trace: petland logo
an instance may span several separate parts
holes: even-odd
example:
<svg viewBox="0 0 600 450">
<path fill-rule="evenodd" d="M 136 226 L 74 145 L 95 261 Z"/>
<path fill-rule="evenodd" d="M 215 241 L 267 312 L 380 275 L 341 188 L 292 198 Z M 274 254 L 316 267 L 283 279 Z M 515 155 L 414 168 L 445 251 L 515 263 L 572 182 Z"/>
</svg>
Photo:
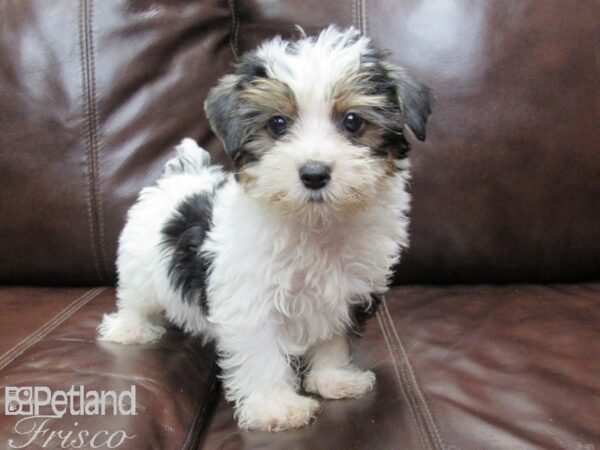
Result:
<svg viewBox="0 0 600 450">
<path fill-rule="evenodd" d="M 118 392 L 109 390 L 105 391 L 85 390 L 84 386 L 71 386 L 68 391 L 52 390 L 45 386 L 27 387 L 5 387 L 5 416 L 25 416 L 15 424 L 14 430 L 21 437 L 17 439 L 9 439 L 8 443 L 11 448 L 27 448 L 35 444 L 44 448 L 116 448 L 129 439 L 133 439 L 136 435 L 128 435 L 124 430 L 100 430 L 95 432 L 80 428 L 78 421 L 61 421 L 55 424 L 51 423 L 66 415 L 74 417 L 81 416 L 129 416 L 136 415 L 136 386 L 132 385 L 129 390 Z M 66 425 L 71 429 L 56 429 Z"/>
</svg>

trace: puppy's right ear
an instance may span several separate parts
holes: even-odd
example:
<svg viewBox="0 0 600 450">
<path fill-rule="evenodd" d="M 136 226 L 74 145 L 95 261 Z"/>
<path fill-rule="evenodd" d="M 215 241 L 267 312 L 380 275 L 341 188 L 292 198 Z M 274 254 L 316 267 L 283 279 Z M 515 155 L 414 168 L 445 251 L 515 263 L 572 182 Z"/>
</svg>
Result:
<svg viewBox="0 0 600 450">
<path fill-rule="evenodd" d="M 238 85 L 241 78 L 237 75 L 227 75 L 222 78 L 215 87 L 210 90 L 204 105 L 205 112 L 211 127 L 216 134 L 222 141 L 227 153 L 232 157 L 240 147 L 242 138 L 240 127 L 235 124 L 236 120 L 233 114 L 236 106 L 238 95 Z"/>
</svg>

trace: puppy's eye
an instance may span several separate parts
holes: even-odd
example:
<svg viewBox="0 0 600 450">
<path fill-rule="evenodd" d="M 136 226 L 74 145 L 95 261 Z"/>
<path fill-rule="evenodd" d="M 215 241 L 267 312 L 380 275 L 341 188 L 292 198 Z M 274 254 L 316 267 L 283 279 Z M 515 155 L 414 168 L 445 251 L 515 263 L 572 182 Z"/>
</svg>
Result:
<svg viewBox="0 0 600 450">
<path fill-rule="evenodd" d="M 344 118 L 343 123 L 344 128 L 350 133 L 355 134 L 361 131 L 363 127 L 365 122 L 363 118 L 356 114 L 351 112 L 347 114 Z"/>
<path fill-rule="evenodd" d="M 270 132 L 275 136 L 281 136 L 287 131 L 288 125 L 286 118 L 279 116 L 272 116 L 268 121 L 267 126 Z"/>
</svg>

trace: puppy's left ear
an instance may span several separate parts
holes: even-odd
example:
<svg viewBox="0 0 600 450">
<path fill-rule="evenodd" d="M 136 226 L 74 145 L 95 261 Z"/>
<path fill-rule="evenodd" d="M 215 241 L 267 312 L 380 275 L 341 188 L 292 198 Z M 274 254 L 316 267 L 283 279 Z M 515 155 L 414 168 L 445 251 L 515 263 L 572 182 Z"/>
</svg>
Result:
<svg viewBox="0 0 600 450">
<path fill-rule="evenodd" d="M 394 72 L 397 83 L 397 89 L 400 102 L 404 114 L 405 124 L 414 134 L 419 140 L 424 141 L 426 137 L 426 124 L 431 114 L 434 103 L 434 99 L 433 94 L 430 88 L 424 84 L 419 82 L 402 69 L 398 69 Z"/>
<path fill-rule="evenodd" d="M 209 91 L 207 98 L 204 104 L 205 112 L 212 129 L 222 141 L 227 153 L 231 156 L 236 152 L 241 143 L 241 134 L 238 127 L 234 125 L 235 120 L 232 113 L 234 112 L 237 100 L 239 76 L 235 75 L 227 75 L 220 79 L 217 85 Z"/>
</svg>

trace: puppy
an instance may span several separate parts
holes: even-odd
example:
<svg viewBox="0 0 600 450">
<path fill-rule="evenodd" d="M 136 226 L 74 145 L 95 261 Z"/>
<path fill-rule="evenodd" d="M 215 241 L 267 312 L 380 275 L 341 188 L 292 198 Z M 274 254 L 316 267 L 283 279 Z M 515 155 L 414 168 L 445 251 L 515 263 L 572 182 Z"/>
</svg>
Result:
<svg viewBox="0 0 600 450">
<path fill-rule="evenodd" d="M 389 62 L 370 40 L 352 28 L 344 30 L 331 26 L 315 37 L 302 36 L 294 42 L 275 37 L 241 59 L 234 74 L 225 76 L 209 94 L 205 104 L 206 115 L 236 167 L 232 175 L 209 163 L 209 155 L 190 139 L 184 139 L 155 185 L 144 189 L 131 209 L 119 242 L 117 312 L 106 316 L 99 328 L 99 339 L 125 344 L 157 341 L 165 331 L 160 322 L 163 312 L 167 319 L 187 332 L 216 342 L 226 398 L 234 403 L 240 428 L 275 431 L 307 425 L 320 406 L 307 392 L 329 399 L 358 397 L 372 389 L 376 376 L 351 364 L 350 337 L 359 334 L 365 319 L 374 313 L 380 295 L 386 291 L 391 269 L 408 243 L 407 225 L 410 197 L 406 190 L 409 174 L 407 128 L 422 141 L 433 99 L 429 89 Z"/>
</svg>

